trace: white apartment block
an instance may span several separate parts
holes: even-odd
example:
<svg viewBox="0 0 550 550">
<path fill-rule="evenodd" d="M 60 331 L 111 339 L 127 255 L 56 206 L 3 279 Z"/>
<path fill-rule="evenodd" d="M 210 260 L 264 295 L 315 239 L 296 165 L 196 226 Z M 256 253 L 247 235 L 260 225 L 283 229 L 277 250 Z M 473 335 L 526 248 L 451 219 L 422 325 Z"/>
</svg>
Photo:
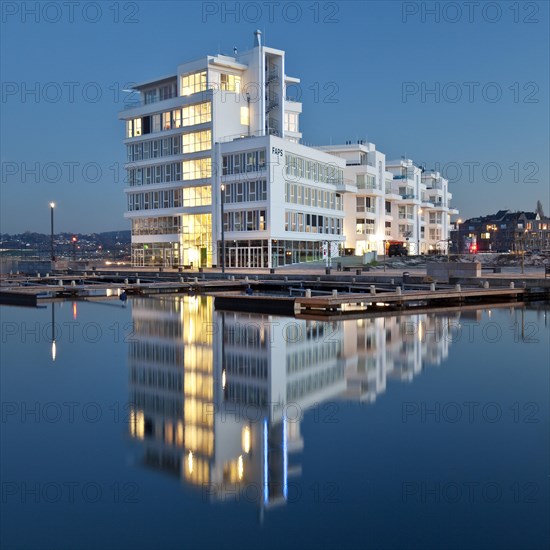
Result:
<svg viewBox="0 0 550 550">
<path fill-rule="evenodd" d="M 286 98 L 286 86 L 299 84 L 299 79 L 285 75 L 285 52 L 261 45 L 261 32 L 255 31 L 254 48 L 242 54 L 209 56 L 177 66 L 175 74 L 136 85 L 141 101 L 118 115 L 126 123 L 127 171 L 127 217 L 132 223 L 132 264 L 137 266 L 208 267 L 225 262 L 225 267 L 248 268 L 269 268 L 321 259 L 325 248 L 345 248 L 358 255 L 372 250 L 382 254 L 389 240 L 407 242 L 411 253 L 424 252 L 437 248 L 446 251 L 450 211 L 447 183 L 438 173 L 427 174 L 409 160 L 389 163 L 373 143 L 312 148 L 301 144 L 300 122 L 301 103 Z"/>
</svg>

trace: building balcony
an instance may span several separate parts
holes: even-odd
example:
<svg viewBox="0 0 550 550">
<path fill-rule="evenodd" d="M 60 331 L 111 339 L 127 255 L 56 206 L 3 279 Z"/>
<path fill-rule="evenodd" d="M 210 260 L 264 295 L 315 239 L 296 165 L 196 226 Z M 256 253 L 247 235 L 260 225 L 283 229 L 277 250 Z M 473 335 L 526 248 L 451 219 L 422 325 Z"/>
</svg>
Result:
<svg viewBox="0 0 550 550">
<path fill-rule="evenodd" d="M 335 182 L 331 185 L 335 185 L 334 186 L 338 192 L 348 192 L 357 193 L 357 188 L 354 183 L 354 182 L 347 180 L 343 182 Z"/>
<path fill-rule="evenodd" d="M 199 101 L 205 101 L 211 99 L 213 94 L 213 90 L 209 89 L 201 92 L 197 92 L 193 94 L 184 96 L 174 96 L 170 98 L 164 98 L 161 100 L 145 103 L 142 99 L 135 102 L 126 102 L 123 110 L 118 113 L 119 120 L 125 120 L 163 111 L 167 111 Z"/>
<path fill-rule="evenodd" d="M 401 201 L 401 203 L 405 204 L 420 205 L 420 200 L 417 195 L 409 194 L 402 194 L 400 195 Z"/>
<path fill-rule="evenodd" d="M 384 196 L 385 200 L 390 201 L 400 201 L 402 200 L 401 195 L 395 192 L 389 193 L 385 192 L 387 193 Z"/>
<path fill-rule="evenodd" d="M 376 211 L 375 207 L 365 207 L 361 209 L 357 209 L 356 212 L 358 215 L 365 214 L 363 213 L 369 214 L 376 215 Z"/>
</svg>

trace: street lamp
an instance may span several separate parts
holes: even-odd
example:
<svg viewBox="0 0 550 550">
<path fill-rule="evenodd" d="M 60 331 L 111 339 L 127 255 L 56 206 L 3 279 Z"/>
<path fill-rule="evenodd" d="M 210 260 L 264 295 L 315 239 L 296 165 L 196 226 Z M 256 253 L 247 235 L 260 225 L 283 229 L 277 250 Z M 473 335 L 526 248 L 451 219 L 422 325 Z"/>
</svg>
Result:
<svg viewBox="0 0 550 550">
<path fill-rule="evenodd" d="M 459 256 L 461 252 L 461 225 L 463 220 L 460 218 L 456 221 L 457 231 L 457 249 L 456 251 Z"/>
<path fill-rule="evenodd" d="M 49 203 L 50 207 L 50 212 L 51 240 L 51 261 L 55 263 L 54 244 L 54 211 L 55 205 L 54 201 Z"/>
<path fill-rule="evenodd" d="M 73 236 L 71 240 L 72 244 L 73 260 L 73 262 L 76 262 L 76 247 L 77 237 L 75 236 Z"/>
<path fill-rule="evenodd" d="M 224 220 L 224 192 L 225 188 L 224 184 L 221 184 L 220 189 L 220 199 L 221 221 L 221 253 L 222 275 L 226 274 L 225 273 L 225 243 Z"/>
<path fill-rule="evenodd" d="M 525 262 L 525 248 L 526 242 L 527 230 L 525 230 L 522 237 L 522 254 L 521 273 L 524 274 Z"/>
</svg>

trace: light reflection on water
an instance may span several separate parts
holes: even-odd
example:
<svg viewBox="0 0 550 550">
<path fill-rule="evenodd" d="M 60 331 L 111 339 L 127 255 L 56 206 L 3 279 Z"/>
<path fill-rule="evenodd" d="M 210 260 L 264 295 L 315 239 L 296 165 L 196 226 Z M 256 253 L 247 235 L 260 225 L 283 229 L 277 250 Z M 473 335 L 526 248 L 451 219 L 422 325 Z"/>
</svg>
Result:
<svg viewBox="0 0 550 550">
<path fill-rule="evenodd" d="M 369 539 L 375 547 L 500 547 L 522 543 L 526 547 L 544 547 L 549 537 L 542 529 L 548 508 L 548 306 L 506 306 L 327 322 L 215 311 L 209 298 L 198 296 L 134 298 L 126 309 L 116 302 L 53 304 L 42 310 L 3 308 L 2 424 L 6 428 L 1 450 L 8 455 L 1 472 L 11 485 L 3 487 L 2 504 L 15 526 L 23 526 L 30 510 L 49 525 L 48 536 L 4 530 L 5 543 L 20 546 L 69 546 L 62 533 L 86 546 L 173 547 L 183 534 L 189 546 L 228 547 L 331 547 L 335 545 L 363 547 Z M 94 479 L 108 496 L 94 503 L 62 496 L 58 503 L 22 496 L 21 484 L 30 478 L 41 489 L 52 479 L 62 483 L 66 466 L 58 454 L 51 454 L 36 468 L 42 450 L 55 443 L 71 450 L 70 480 Z M 56 508 L 85 511 L 105 526 L 82 541 L 78 536 L 87 530 L 81 523 L 52 529 Z M 39 417 L 63 411 L 57 422 L 32 422 L 20 409 L 37 402 Z M 244 527 L 247 537 L 222 532 L 236 523 Z M 186 513 L 182 524 L 169 522 L 175 510 Z M 91 401 L 102 413 L 100 421 L 90 421 L 92 412 Z M 153 510 L 161 518 L 155 526 L 146 523 Z M 92 449 L 102 457 L 97 463 L 84 455 Z M 485 526 L 471 524 L 472 507 Z M 77 417 L 72 422 L 66 404 L 70 399 Z M 133 512 L 119 518 L 121 502 Z M 45 425 L 51 439 L 45 442 L 39 428 Z M 210 520 L 220 526 L 221 532 L 205 528 Z M 23 340 L 21 323 L 32 334 Z M 404 530 L 392 527 L 397 520 Z"/>
</svg>

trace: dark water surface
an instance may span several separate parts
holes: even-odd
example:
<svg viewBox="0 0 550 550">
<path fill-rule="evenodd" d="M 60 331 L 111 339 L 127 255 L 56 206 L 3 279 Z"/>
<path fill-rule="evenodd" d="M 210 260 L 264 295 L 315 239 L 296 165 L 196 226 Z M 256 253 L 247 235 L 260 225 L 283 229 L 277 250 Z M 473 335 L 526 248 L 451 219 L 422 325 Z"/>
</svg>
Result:
<svg viewBox="0 0 550 550">
<path fill-rule="evenodd" d="M 125 308 L 118 301 L 54 303 L 38 309 L 2 307 L 1 396 L 1 547 L 10 548 L 549 548 L 549 504 L 549 421 L 550 305 L 522 305 L 332 322 L 310 321 L 268 316 L 215 312 L 208 297 L 133 298 Z"/>
</svg>

